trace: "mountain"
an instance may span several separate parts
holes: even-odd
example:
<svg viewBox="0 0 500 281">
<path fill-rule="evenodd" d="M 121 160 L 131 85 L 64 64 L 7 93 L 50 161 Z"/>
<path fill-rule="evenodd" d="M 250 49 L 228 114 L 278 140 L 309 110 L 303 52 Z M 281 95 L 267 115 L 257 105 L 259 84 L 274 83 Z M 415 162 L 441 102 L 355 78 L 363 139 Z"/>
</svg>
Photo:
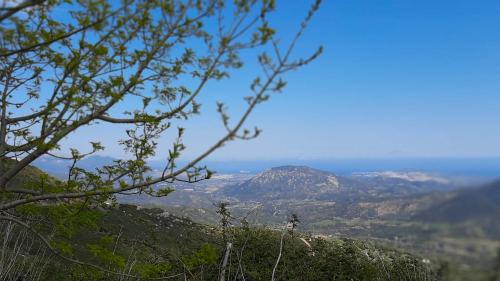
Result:
<svg viewBox="0 0 500 281">
<path fill-rule="evenodd" d="M 477 188 L 471 188 L 459 191 L 452 198 L 434 205 L 416 214 L 415 219 L 432 222 L 443 222 L 456 223 L 474 220 L 480 221 L 478 220 L 498 219 L 500 216 L 500 180 Z"/>
<path fill-rule="evenodd" d="M 303 166 L 282 166 L 269 169 L 242 183 L 232 186 L 225 187 L 221 191 L 224 195 L 237 198 L 241 200 L 254 200 L 258 201 L 269 200 L 295 200 L 314 199 L 318 200 L 331 198 L 341 194 L 348 190 L 352 190 L 353 182 L 349 179 L 337 176 L 331 173 Z"/>
<path fill-rule="evenodd" d="M 66 160 L 60 159 L 50 156 L 43 156 L 36 160 L 33 165 L 38 168 L 58 178 L 62 179 L 66 179 L 69 168 L 72 164 L 72 160 Z M 77 163 L 77 167 L 92 171 L 96 168 L 101 167 L 107 165 L 111 165 L 115 159 L 111 157 L 95 155 L 93 155 L 84 158 Z"/>
<path fill-rule="evenodd" d="M 45 181 L 48 183 L 55 183 L 59 181 L 57 179 L 47 174 L 43 171 L 33 166 L 28 166 L 23 169 L 7 183 L 7 187 L 11 187 L 29 189 L 36 189 L 41 180 Z M 8 168 L 15 164 L 17 160 L 9 159 L 0 160 L 0 161 L 4 161 L 3 163 L 7 169 Z"/>
</svg>

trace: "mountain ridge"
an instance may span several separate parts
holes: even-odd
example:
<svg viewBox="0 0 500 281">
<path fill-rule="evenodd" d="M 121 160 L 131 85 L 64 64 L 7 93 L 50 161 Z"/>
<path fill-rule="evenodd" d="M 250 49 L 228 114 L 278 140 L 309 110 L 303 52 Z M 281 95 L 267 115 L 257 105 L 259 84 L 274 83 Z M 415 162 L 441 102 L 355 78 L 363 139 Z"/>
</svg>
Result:
<svg viewBox="0 0 500 281">
<path fill-rule="evenodd" d="M 455 196 L 439 204 L 434 205 L 414 215 L 414 218 L 420 220 L 434 222 L 448 222 L 457 223 L 472 220 L 480 220 L 491 219 L 500 217 L 500 179 L 493 182 L 476 188 L 472 188 L 456 191 Z"/>
<path fill-rule="evenodd" d="M 304 166 L 294 166 L 288 165 L 286 166 L 281 166 L 268 169 L 258 174 L 252 178 L 234 186 L 223 188 L 222 194 L 235 197 L 241 200 L 267 200 L 290 199 L 300 200 L 307 199 L 318 199 L 328 194 L 331 195 L 339 193 L 342 187 L 344 179 L 332 173 Z"/>
</svg>

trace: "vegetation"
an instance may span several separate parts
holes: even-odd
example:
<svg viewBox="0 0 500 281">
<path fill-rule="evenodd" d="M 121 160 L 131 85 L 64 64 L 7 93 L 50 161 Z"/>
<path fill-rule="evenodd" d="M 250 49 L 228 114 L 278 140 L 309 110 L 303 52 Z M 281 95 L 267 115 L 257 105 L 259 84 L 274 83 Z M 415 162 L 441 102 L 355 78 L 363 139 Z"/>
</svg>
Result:
<svg viewBox="0 0 500 281">
<path fill-rule="evenodd" d="M 94 267 L 104 274 L 117 274 L 116 270 L 127 268 L 127 260 L 119 257 L 109 248 L 110 238 L 103 235 L 87 247 L 94 256 L 106 261 L 106 266 L 93 265 L 80 259 L 81 250 L 73 242 L 84 229 L 97 229 L 102 207 L 115 201 L 116 195 L 144 194 L 157 197 L 168 196 L 172 187 L 155 188 L 155 184 L 182 182 L 192 183 L 210 178 L 213 172 L 199 162 L 227 143 L 239 139 L 246 140 L 259 136 L 260 130 L 245 129 L 245 123 L 254 108 L 285 88 L 284 74 L 307 64 L 320 55 L 321 47 L 306 58 L 293 58 L 292 52 L 319 5 L 320 1 L 314 2 L 289 44 L 280 44 L 267 17 L 276 9 L 274 0 L 203 1 L 135 0 L 108 1 L 104 0 L 35 0 L 31 1 L 6 1 L 0 11 L 0 220 L 5 234 L 28 233 L 37 239 L 35 243 L 37 249 L 47 249 L 68 262 Z M 244 65 L 242 54 L 255 54 L 263 72 L 249 82 L 249 94 L 241 95 L 248 107 L 232 123 L 223 100 L 216 105 L 226 132 L 203 152 L 181 167 L 177 160 L 187 148 L 184 144 L 184 122 L 200 112 L 199 98 L 209 83 L 224 80 Z M 90 143 L 88 152 L 79 147 L 64 150 L 64 141 L 86 126 L 94 126 L 99 123 L 124 128 L 125 138 L 119 141 L 127 157 L 95 170 L 87 170 L 78 166 L 78 162 L 104 148 L 98 139 Z M 29 167 L 34 161 L 46 155 L 71 161 L 66 181 L 58 181 Z M 9 250 L 14 262 L 33 248 L 11 235 L 4 235 L 3 255 Z M 165 158 L 165 163 L 162 174 L 152 178 L 147 160 L 154 156 Z M 158 139 L 172 131 L 174 135 L 170 150 L 158 150 Z M 154 269 L 145 263 L 138 275 L 169 271 L 170 265 Z M 23 178 L 33 171 L 35 177 Z M 3 259 L 2 267 L 11 264 Z M 196 258 L 189 263 L 197 265 Z M 121 271 L 120 276 L 130 276 Z"/>
<path fill-rule="evenodd" d="M 312 237 L 291 231 L 231 225 L 225 229 L 197 224 L 188 220 L 168 215 L 161 209 L 144 209 L 129 205 L 119 205 L 113 208 L 102 210 L 97 229 L 83 229 L 68 240 L 75 247 L 68 253 L 69 257 L 76 255 L 90 263 L 98 265 L 110 271 L 126 273 L 137 277 L 118 276 L 102 270 L 59 259 L 49 260 L 41 280 L 147 280 L 151 278 L 170 276 L 176 280 L 219 280 L 221 263 L 226 252 L 226 241 L 231 241 L 233 245 L 228 257 L 226 269 L 226 280 L 271 280 L 282 242 L 281 257 L 276 267 L 275 280 L 406 280 L 434 280 L 433 269 L 420 258 L 391 250 L 379 248 L 370 243 L 346 239 L 325 240 L 319 237 Z"/>
</svg>

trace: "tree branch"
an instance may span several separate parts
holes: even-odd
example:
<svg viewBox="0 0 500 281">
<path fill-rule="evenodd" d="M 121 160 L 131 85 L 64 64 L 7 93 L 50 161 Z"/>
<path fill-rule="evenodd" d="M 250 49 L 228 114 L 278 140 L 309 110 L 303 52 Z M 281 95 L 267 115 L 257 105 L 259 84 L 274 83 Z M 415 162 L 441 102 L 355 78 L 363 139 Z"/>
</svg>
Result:
<svg viewBox="0 0 500 281">
<path fill-rule="evenodd" d="M 47 1 L 45 0 L 27 0 L 18 5 L 7 9 L 7 12 L 3 13 L 5 14 L 0 15 L 0 23 L 4 20 L 12 16 L 16 13 L 24 9 L 38 5 L 42 4 L 43 3 Z"/>
</svg>

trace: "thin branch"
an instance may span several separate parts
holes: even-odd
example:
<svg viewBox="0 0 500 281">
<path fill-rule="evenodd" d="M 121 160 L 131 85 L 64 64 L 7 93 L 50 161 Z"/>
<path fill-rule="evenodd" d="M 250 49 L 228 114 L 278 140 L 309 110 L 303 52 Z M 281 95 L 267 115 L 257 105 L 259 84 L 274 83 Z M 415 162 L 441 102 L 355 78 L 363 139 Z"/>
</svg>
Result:
<svg viewBox="0 0 500 281">
<path fill-rule="evenodd" d="M 24 47 L 14 50 L 9 50 L 2 54 L 0 54 L 0 58 L 8 57 L 15 54 L 28 52 L 40 47 L 50 46 L 51 44 L 68 38 L 76 34 L 93 27 L 101 23 L 107 19 L 115 15 L 119 12 L 124 9 L 125 5 L 120 8 L 106 16 L 95 21 L 91 23 L 69 32 L 56 37 L 49 40 L 28 46 Z M 35 2 L 43 2 L 47 0 L 40 0 L 38 1 L 32 1 Z"/>
<path fill-rule="evenodd" d="M 38 5 L 39 5 L 45 2 L 47 0 L 28 0 L 16 6 L 9 8 L 4 14 L 0 15 L 0 22 L 12 16 L 18 12 L 24 9 Z"/>
<path fill-rule="evenodd" d="M 280 247 L 279 254 L 276 261 L 274 268 L 273 268 L 271 281 L 275 281 L 275 276 L 276 270 L 280 261 L 282 255 L 283 247 L 284 237 L 286 232 L 283 229 L 280 241 Z"/>
</svg>

